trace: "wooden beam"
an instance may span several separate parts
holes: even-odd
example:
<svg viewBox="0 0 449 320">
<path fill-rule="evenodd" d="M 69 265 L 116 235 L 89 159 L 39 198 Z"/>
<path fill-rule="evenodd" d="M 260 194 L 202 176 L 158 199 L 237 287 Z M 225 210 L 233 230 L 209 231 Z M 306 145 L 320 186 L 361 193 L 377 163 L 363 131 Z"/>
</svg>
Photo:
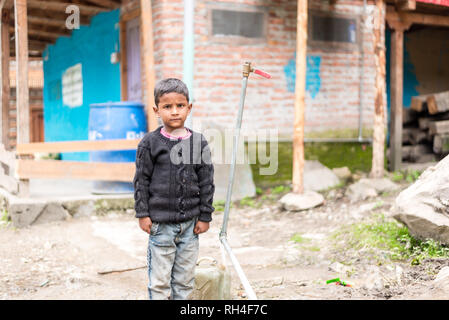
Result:
<svg viewBox="0 0 449 320">
<path fill-rule="evenodd" d="M 307 41 L 307 31 L 308 9 L 307 1 L 297 0 L 297 27 L 296 50 L 296 63 L 295 96 L 294 109 L 295 107 L 293 141 L 293 170 L 292 175 L 293 193 L 303 193 L 304 189 L 303 181 L 304 163 L 304 126 L 305 104 L 306 67 Z"/>
<path fill-rule="evenodd" d="M 70 31 L 68 30 L 57 30 L 47 31 L 35 29 L 28 29 L 28 35 L 31 35 L 36 36 L 42 38 L 56 39 L 63 36 L 70 36 Z M 11 27 L 10 31 L 14 31 L 14 27 Z"/>
<path fill-rule="evenodd" d="M 66 20 L 64 19 L 51 18 L 51 19 L 45 17 L 29 16 L 28 14 L 28 25 L 33 24 L 43 26 L 49 26 L 61 28 L 65 28 Z M 11 22 L 14 23 L 14 18 L 12 18 Z"/>
<path fill-rule="evenodd" d="M 132 182 L 135 171 L 135 164 L 131 162 L 119 163 L 76 162 L 72 161 L 46 160 L 22 160 L 18 159 L 16 166 L 16 172 L 20 179 L 49 178 L 77 179 L 96 180 L 115 181 Z"/>
<path fill-rule="evenodd" d="M 142 44 L 141 51 L 143 55 L 144 63 L 142 76 L 145 76 L 145 83 L 146 99 L 145 103 L 147 112 L 148 126 L 150 132 L 154 130 L 158 127 L 157 119 L 153 109 L 154 103 L 155 70 L 154 67 L 154 49 L 152 19 L 152 0 L 140 0 L 141 14 L 141 42 Z"/>
<path fill-rule="evenodd" d="M 28 0 L 28 7 L 31 8 L 61 12 L 65 13 L 66 8 L 71 5 L 76 5 L 80 9 L 80 13 L 90 15 L 94 15 L 103 12 L 108 11 L 108 8 L 100 7 L 92 5 L 78 4 L 67 2 L 48 1 L 34 0 Z"/>
<path fill-rule="evenodd" d="M 17 100 L 18 127 L 17 130 L 18 134 L 17 139 L 17 143 L 29 143 L 29 101 L 28 78 L 28 62 L 27 11 L 27 0 L 15 0 L 15 17 L 16 15 L 15 24 L 16 24 L 15 31 L 15 36 L 16 44 L 15 46 L 17 55 L 16 60 L 16 78 Z"/>
<path fill-rule="evenodd" d="M 403 11 L 414 10 L 416 9 L 416 0 L 397 0 L 396 5 L 397 10 Z"/>
<path fill-rule="evenodd" d="M 52 142 L 41 142 L 22 144 L 18 144 L 16 151 L 18 155 L 26 154 L 43 153 L 78 152 L 79 151 L 99 151 L 103 150 L 107 151 L 118 150 L 136 150 L 140 139 L 135 139 L 131 140 L 125 139 L 117 139 L 115 140 L 107 140 L 85 141 L 74 141 Z"/>
<path fill-rule="evenodd" d="M 29 96 L 28 69 L 28 37 L 27 14 L 27 0 L 14 0 L 15 8 L 15 38 L 16 42 L 15 46 L 16 56 L 16 99 L 17 121 L 17 144 L 24 143 L 28 143 L 30 140 L 30 119 Z M 19 182 L 19 195 L 25 197 L 29 195 L 29 180 L 25 179 L 21 179 Z"/>
<path fill-rule="evenodd" d="M 385 76 L 386 72 L 385 68 L 386 64 L 385 55 L 385 44 L 382 42 L 381 31 L 385 21 L 383 13 L 385 10 L 385 5 L 384 0 L 375 0 L 374 25 L 374 41 L 373 45 L 375 52 L 375 63 L 376 73 L 375 86 L 376 90 L 374 108 L 373 144 L 372 166 L 370 174 L 371 178 L 383 178 L 384 174 L 384 163 L 385 141 L 385 95 L 386 91 L 385 86 Z"/>
<path fill-rule="evenodd" d="M 402 159 L 401 150 L 402 152 L 402 121 L 403 99 L 403 49 L 404 33 L 402 29 L 393 30 L 391 37 L 391 45 L 390 84 L 391 88 L 390 103 L 391 108 L 390 115 L 390 146 L 389 167 L 391 171 L 396 171 L 400 170 Z"/>
<path fill-rule="evenodd" d="M 434 26 L 449 27 L 449 19 L 447 16 L 427 14 L 422 13 L 408 12 L 397 12 L 391 9 L 387 11 L 386 19 L 391 28 L 393 28 L 393 23 L 398 22 L 405 25 L 404 26 L 405 31 L 413 24 L 431 25 Z"/>
<path fill-rule="evenodd" d="M 12 0 L 0 0 L 0 9 L 11 9 L 13 7 L 14 3 L 14 1 Z"/>
<path fill-rule="evenodd" d="M 58 12 L 54 11 L 44 10 L 32 8 L 28 8 L 28 18 L 41 18 L 49 20 L 62 21 L 65 23 L 66 19 L 67 19 L 68 15 L 65 11 Z M 87 15 L 82 12 L 80 12 L 80 24 L 83 25 L 87 25 L 90 23 L 90 19 L 91 15 Z"/>
<path fill-rule="evenodd" d="M 98 6 L 101 6 L 110 9 L 116 9 L 120 7 L 120 4 L 114 1 L 110 0 L 86 0 L 86 1 Z"/>
<path fill-rule="evenodd" d="M 2 129 L 1 134 L 2 136 L 1 141 L 6 151 L 10 149 L 8 133 L 9 133 L 9 115 L 10 93 L 10 79 L 9 75 L 10 61 L 9 59 L 10 55 L 10 37 L 9 33 L 10 13 L 10 9 L 5 9 L 5 8 L 1 10 L 1 77 L 2 81 L 1 90 L 1 98 L 2 110 L 1 115 Z"/>
</svg>

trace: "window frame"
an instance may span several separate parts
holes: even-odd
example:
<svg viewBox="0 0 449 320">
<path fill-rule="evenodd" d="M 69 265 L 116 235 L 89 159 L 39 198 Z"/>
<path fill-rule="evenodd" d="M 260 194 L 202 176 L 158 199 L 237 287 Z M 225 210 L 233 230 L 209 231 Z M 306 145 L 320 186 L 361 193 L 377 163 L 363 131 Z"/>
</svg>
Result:
<svg viewBox="0 0 449 320">
<path fill-rule="evenodd" d="M 248 45 L 263 44 L 267 43 L 268 33 L 268 15 L 269 11 L 267 6 L 260 5 L 250 5 L 230 3 L 217 3 L 208 3 L 207 5 L 208 37 L 208 41 L 212 43 L 224 44 L 233 45 Z M 218 36 L 213 34 L 213 24 L 212 11 L 215 10 L 223 10 L 239 12 L 248 12 L 263 13 L 263 27 L 262 32 L 264 36 L 256 38 L 251 38 L 243 36 L 230 35 Z"/>
<path fill-rule="evenodd" d="M 352 52 L 359 51 L 360 46 L 361 42 L 361 15 L 357 14 L 337 13 L 319 10 L 309 10 L 308 15 L 309 15 L 308 22 L 308 41 L 307 46 L 312 49 L 320 49 L 324 51 L 333 51 Z M 313 31 L 313 25 L 312 20 L 314 16 L 349 19 L 350 20 L 355 20 L 356 24 L 356 43 L 351 43 L 334 41 L 330 41 L 314 40 L 312 39 Z"/>
</svg>

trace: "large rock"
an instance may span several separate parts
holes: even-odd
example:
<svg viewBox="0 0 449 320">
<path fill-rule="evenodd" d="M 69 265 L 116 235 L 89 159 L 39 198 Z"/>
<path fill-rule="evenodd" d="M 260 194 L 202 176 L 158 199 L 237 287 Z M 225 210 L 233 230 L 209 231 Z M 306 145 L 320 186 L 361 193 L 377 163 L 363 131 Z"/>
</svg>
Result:
<svg viewBox="0 0 449 320">
<path fill-rule="evenodd" d="M 430 167 L 422 174 L 416 182 L 406 189 L 401 192 L 396 199 L 394 208 L 393 217 L 406 225 L 409 229 L 412 235 L 420 239 L 431 238 L 449 246 L 449 156 L 447 156 L 435 166 Z"/>
<path fill-rule="evenodd" d="M 323 191 L 336 186 L 340 185 L 340 180 L 334 172 L 330 169 L 323 165 L 317 160 L 306 160 L 304 166 L 304 170 L 303 181 L 305 190 L 319 191 Z"/>
</svg>

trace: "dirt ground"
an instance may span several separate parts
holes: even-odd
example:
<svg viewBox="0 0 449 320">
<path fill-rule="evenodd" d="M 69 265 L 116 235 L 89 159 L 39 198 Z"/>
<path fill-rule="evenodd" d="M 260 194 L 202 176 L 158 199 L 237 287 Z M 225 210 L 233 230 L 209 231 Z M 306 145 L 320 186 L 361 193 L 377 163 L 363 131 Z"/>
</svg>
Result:
<svg viewBox="0 0 449 320">
<path fill-rule="evenodd" d="M 395 195 L 380 197 L 352 204 L 336 190 L 321 207 L 301 212 L 282 211 L 276 202 L 262 204 L 260 208 L 245 207 L 232 209 L 228 229 L 228 240 L 259 299 L 449 299 L 449 292 L 436 288 L 432 282 L 439 270 L 449 264 L 447 260 L 426 261 L 416 266 L 405 263 L 388 263 L 378 266 L 363 258 L 363 252 L 335 252 L 333 240 L 328 236 L 342 226 L 353 223 L 371 215 L 377 210 L 387 213 L 391 210 Z M 15 229 L 10 225 L 0 227 L 0 299 L 147 299 L 146 251 L 148 236 L 138 228 L 137 220 L 130 214 L 111 213 L 104 216 L 92 216 L 38 225 L 22 229 Z M 209 231 L 200 236 L 200 257 L 208 256 L 223 261 L 218 238 L 223 213 L 215 215 Z M 225 263 L 232 272 L 232 299 L 245 299 L 246 295 L 230 262 L 227 258 Z M 326 284 L 326 280 L 337 277 L 349 283 L 351 287 L 332 284 Z M 130 271 L 100 275 L 100 271 L 143 267 Z M 290 240 L 296 233 L 308 240 L 304 245 Z M 340 254 L 353 259 L 350 266 L 340 264 Z"/>
</svg>

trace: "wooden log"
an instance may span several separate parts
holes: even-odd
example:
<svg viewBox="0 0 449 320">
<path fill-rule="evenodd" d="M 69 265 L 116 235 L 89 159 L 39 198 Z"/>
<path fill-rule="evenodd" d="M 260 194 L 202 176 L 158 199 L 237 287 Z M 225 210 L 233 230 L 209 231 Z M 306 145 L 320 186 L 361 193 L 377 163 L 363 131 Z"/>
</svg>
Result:
<svg viewBox="0 0 449 320">
<path fill-rule="evenodd" d="M 8 134 L 9 132 L 9 114 L 10 92 L 10 77 L 9 73 L 10 61 L 10 40 L 9 30 L 10 16 L 10 10 L 3 8 L 1 11 L 1 75 L 2 82 L 1 87 L 1 100 L 2 110 L 1 114 L 2 128 L 1 136 L 2 134 L 1 142 L 4 146 L 7 151 L 10 147 Z"/>
<path fill-rule="evenodd" d="M 304 191 L 303 179 L 304 167 L 304 126 L 305 104 L 306 70 L 307 27 L 308 15 L 308 2 L 297 0 L 297 17 L 296 52 L 296 72 L 295 93 L 294 110 L 293 155 L 292 186 L 293 184 L 293 193 L 303 193 Z"/>
<path fill-rule="evenodd" d="M 433 153 L 425 153 L 427 154 L 422 154 L 417 156 L 414 160 L 415 163 L 422 163 L 433 162 L 437 161 L 437 155 Z"/>
<path fill-rule="evenodd" d="M 382 0 L 375 0 L 376 7 L 374 14 L 374 29 L 373 46 L 375 53 L 375 68 L 376 72 L 375 85 L 374 117 L 373 132 L 373 144 L 372 166 L 370 174 L 371 178 L 383 178 L 384 174 L 385 134 L 386 124 L 385 113 L 386 77 L 385 79 L 386 69 L 385 46 L 381 34 L 381 30 L 385 23 L 385 19 L 384 15 L 385 9 L 385 2 Z M 305 1 L 297 1 L 300 2 L 307 2 Z"/>
<path fill-rule="evenodd" d="M 429 145 L 425 144 L 419 144 L 417 145 L 403 146 L 402 149 L 402 160 L 405 160 L 416 161 L 421 155 L 431 153 L 432 149 Z"/>
<path fill-rule="evenodd" d="M 391 97 L 390 126 L 390 147 L 391 151 L 389 159 L 390 170 L 395 171 L 400 170 L 401 162 L 402 128 L 403 92 L 403 29 L 398 28 L 393 31 L 391 38 L 391 46 L 392 50 L 391 55 L 390 75 L 391 92 L 390 99 Z"/>
<path fill-rule="evenodd" d="M 433 145 L 433 151 L 438 154 L 447 153 L 449 152 L 449 134 L 444 134 L 442 135 L 436 135 L 434 136 Z"/>
<path fill-rule="evenodd" d="M 405 125 L 413 123 L 417 121 L 418 121 L 418 112 L 410 108 L 403 108 L 403 116 L 402 121 L 403 125 Z"/>
<path fill-rule="evenodd" d="M 428 106 L 428 110 L 430 114 L 434 114 L 449 111 L 449 91 L 444 92 L 440 93 L 435 93 L 427 96 L 427 97 L 426 101 Z"/>
<path fill-rule="evenodd" d="M 429 124 L 432 119 L 430 118 L 424 117 L 420 117 L 418 120 L 418 124 L 420 129 L 423 130 L 427 130 L 429 128 Z"/>
<path fill-rule="evenodd" d="M 426 102 L 427 96 L 425 95 L 420 95 L 422 96 L 418 96 L 412 97 L 411 102 L 410 108 L 418 112 L 422 112 L 427 110 L 427 105 L 425 104 Z"/>
<path fill-rule="evenodd" d="M 449 133 L 449 120 L 444 120 L 442 121 L 431 121 L 429 124 L 429 131 L 430 135 L 434 135 L 441 134 Z"/>
<path fill-rule="evenodd" d="M 413 128 L 410 132 L 410 140 L 412 145 L 423 143 L 429 141 L 427 131 L 420 130 L 419 128 Z"/>
<path fill-rule="evenodd" d="M 153 107 L 155 105 L 154 98 L 155 75 L 154 60 L 154 49 L 152 7 L 152 0 L 140 0 L 141 16 L 141 37 L 143 60 L 144 60 L 142 76 L 145 76 L 145 87 L 144 89 L 146 98 L 145 101 L 148 122 L 148 131 L 154 131 L 158 126 L 158 122 Z"/>
</svg>

